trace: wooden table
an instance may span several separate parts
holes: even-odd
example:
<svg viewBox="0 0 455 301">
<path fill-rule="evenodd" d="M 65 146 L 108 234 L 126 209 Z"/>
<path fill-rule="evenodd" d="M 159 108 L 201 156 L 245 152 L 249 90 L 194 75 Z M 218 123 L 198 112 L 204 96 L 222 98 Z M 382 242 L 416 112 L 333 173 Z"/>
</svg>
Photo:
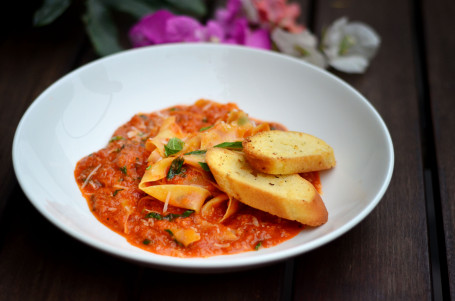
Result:
<svg viewBox="0 0 455 301">
<path fill-rule="evenodd" d="M 26 10 L 18 4 L 2 14 L 16 16 L 15 20 L 2 27 L 3 34 L 0 43 L 0 129 L 1 133 L 0 166 L 0 300 L 304 300 L 428 300 L 455 299 L 455 155 L 455 98 L 455 36 L 452 31 L 455 14 L 455 0 L 381 1 L 344 0 L 302 1 L 303 21 L 317 33 L 338 17 L 345 15 L 370 24 L 382 36 L 382 47 L 367 72 L 361 75 L 336 74 L 359 90 L 382 115 L 391 133 L 396 157 L 394 173 L 389 189 L 376 209 L 354 229 L 336 240 L 311 252 L 270 266 L 239 272 L 205 275 L 168 272 L 144 267 L 112 257 L 74 240 L 55 227 L 36 211 L 24 195 L 14 175 L 11 158 L 11 145 L 16 127 L 22 115 L 37 95 L 64 74 L 96 58 L 89 44 L 78 15 L 67 14 L 53 26 L 46 28 L 33 28 L 28 25 L 35 3 Z"/>
</svg>

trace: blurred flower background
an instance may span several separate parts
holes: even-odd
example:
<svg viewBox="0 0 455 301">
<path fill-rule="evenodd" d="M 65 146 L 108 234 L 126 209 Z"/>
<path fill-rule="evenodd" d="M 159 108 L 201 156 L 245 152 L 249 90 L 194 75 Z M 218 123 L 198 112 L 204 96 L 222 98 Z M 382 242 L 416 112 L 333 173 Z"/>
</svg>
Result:
<svg viewBox="0 0 455 301">
<path fill-rule="evenodd" d="M 306 61 L 321 68 L 331 67 L 342 72 L 353 73 L 364 73 L 378 49 L 382 40 L 370 26 L 361 22 L 350 22 L 347 17 L 342 17 L 326 27 L 321 37 L 317 37 L 303 24 L 298 23 L 301 10 L 298 4 L 285 0 L 228 0 L 218 7 L 209 10 L 210 1 L 196 0 L 187 1 L 183 0 L 86 0 L 83 18 L 87 32 L 97 54 L 103 56 L 118 52 L 130 47 L 140 47 L 170 43 L 186 43 L 190 42 L 219 43 L 251 47 L 280 52 Z M 49 25 L 71 7 L 71 0 L 44 0 L 43 5 L 35 12 L 34 19 L 35 26 Z M 127 33 L 129 44 L 125 45 L 119 42 L 123 38 L 119 32 L 115 17 L 116 13 L 122 13 L 131 17 L 133 21 Z"/>
</svg>

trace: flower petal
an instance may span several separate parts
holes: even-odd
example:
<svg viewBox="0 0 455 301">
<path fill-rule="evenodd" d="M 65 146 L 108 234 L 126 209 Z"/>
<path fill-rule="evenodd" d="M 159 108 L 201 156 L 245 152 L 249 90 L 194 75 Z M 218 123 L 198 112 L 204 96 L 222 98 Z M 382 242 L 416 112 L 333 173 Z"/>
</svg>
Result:
<svg viewBox="0 0 455 301">
<path fill-rule="evenodd" d="M 215 42 L 223 42 L 225 38 L 225 31 L 221 25 L 218 22 L 211 20 L 209 21 L 208 21 L 206 26 L 205 29 L 206 41 Z"/>
<path fill-rule="evenodd" d="M 130 39 L 134 47 L 145 46 L 143 45 L 159 44 L 167 42 L 166 29 L 166 21 L 175 16 L 167 10 L 159 10 L 154 13 L 144 16 L 129 32 Z"/>
<path fill-rule="evenodd" d="M 170 42 L 194 42 L 203 40 L 203 26 L 196 20 L 190 17 L 184 16 L 178 16 L 168 19 L 166 25 L 166 30 L 167 40 Z"/>
<path fill-rule="evenodd" d="M 280 52 L 300 58 L 312 64 L 322 68 L 327 68 L 327 62 L 324 56 L 317 48 L 317 39 L 308 29 L 298 34 L 294 33 L 289 33 L 285 31 L 280 28 L 273 29 L 271 36 L 272 40 L 280 51 Z"/>
<path fill-rule="evenodd" d="M 379 35 L 368 25 L 360 22 L 353 22 L 346 25 L 344 32 L 348 35 L 352 36 L 358 43 L 351 48 L 351 53 L 358 53 L 365 56 L 370 59 L 374 56 L 381 42 Z"/>
<path fill-rule="evenodd" d="M 369 61 L 374 57 L 381 42 L 379 35 L 369 26 L 360 22 L 348 22 L 348 18 L 342 17 L 334 22 L 328 29 L 323 39 L 323 50 L 329 60 L 329 64 L 338 70 L 350 73 L 363 73 L 369 65 Z"/>
<path fill-rule="evenodd" d="M 329 62 L 330 65 L 336 69 L 347 73 L 364 73 L 369 64 L 369 61 L 365 57 L 353 55 L 354 56 L 340 57 L 339 57 L 330 61 Z"/>
<path fill-rule="evenodd" d="M 264 49 L 269 50 L 271 49 L 271 42 L 270 40 L 268 31 L 264 29 L 259 29 L 255 31 L 254 31 L 249 34 L 248 35 L 245 41 L 245 45 L 247 46 Z"/>
</svg>

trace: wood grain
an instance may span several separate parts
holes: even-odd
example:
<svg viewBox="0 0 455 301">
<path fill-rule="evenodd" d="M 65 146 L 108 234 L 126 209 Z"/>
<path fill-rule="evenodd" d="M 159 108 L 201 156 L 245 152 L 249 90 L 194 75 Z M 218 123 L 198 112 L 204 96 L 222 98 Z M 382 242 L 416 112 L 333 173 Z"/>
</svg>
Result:
<svg viewBox="0 0 455 301">
<path fill-rule="evenodd" d="M 449 278 L 447 282 L 450 286 L 450 293 L 451 299 L 455 299 L 455 184 L 455 159 L 454 155 L 455 144 L 454 140 L 455 126 L 455 103 L 454 99 L 455 91 L 454 81 L 455 77 L 455 61 L 452 56 L 455 51 L 455 36 L 450 25 L 455 15 L 455 2 L 450 0 L 429 1 L 425 0 L 422 7 L 425 43 L 427 66 L 427 74 L 434 133 L 439 183 L 439 194 L 441 198 L 441 209 L 442 213 L 447 262 Z"/>
<path fill-rule="evenodd" d="M 412 31 L 410 27 L 412 11 L 408 2 L 402 1 L 319 1 L 317 5 L 317 16 L 316 21 L 318 33 L 337 18 L 346 15 L 352 20 L 364 21 L 377 30 L 382 39 L 382 44 L 378 54 L 365 74 L 359 75 L 348 75 L 334 72 L 360 91 L 369 100 L 382 116 L 391 133 L 396 157 L 393 177 L 386 194 L 376 209 L 362 222 L 346 235 L 327 245 L 298 258 L 295 283 L 295 296 L 297 300 L 315 299 L 332 300 L 388 300 L 393 299 L 416 300 L 430 300 L 432 296 L 426 233 L 426 217 L 421 158 L 418 107 L 414 69 Z"/>
</svg>

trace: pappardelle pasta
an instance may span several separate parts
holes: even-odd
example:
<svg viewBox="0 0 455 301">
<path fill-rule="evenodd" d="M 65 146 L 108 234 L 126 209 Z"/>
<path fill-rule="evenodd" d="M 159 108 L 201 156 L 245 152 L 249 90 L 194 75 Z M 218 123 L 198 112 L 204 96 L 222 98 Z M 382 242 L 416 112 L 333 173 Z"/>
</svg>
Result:
<svg viewBox="0 0 455 301">
<path fill-rule="evenodd" d="M 242 149 L 242 143 L 245 139 L 258 133 L 273 130 L 286 130 L 281 124 L 259 121 L 252 118 L 232 103 L 223 104 L 201 99 L 191 105 L 178 105 L 155 112 L 137 114 L 128 122 L 116 130 L 106 147 L 81 159 L 75 169 L 75 178 L 92 212 L 100 222 L 126 238 L 131 244 L 157 254 L 181 257 L 204 257 L 254 251 L 276 245 L 297 235 L 305 226 L 301 223 L 286 219 L 254 208 L 239 201 L 238 197 L 222 188 L 215 179 L 206 160 L 206 151 L 217 148 L 239 153 Z M 318 171 L 299 175 L 311 183 L 317 190 L 321 190 Z"/>
</svg>

